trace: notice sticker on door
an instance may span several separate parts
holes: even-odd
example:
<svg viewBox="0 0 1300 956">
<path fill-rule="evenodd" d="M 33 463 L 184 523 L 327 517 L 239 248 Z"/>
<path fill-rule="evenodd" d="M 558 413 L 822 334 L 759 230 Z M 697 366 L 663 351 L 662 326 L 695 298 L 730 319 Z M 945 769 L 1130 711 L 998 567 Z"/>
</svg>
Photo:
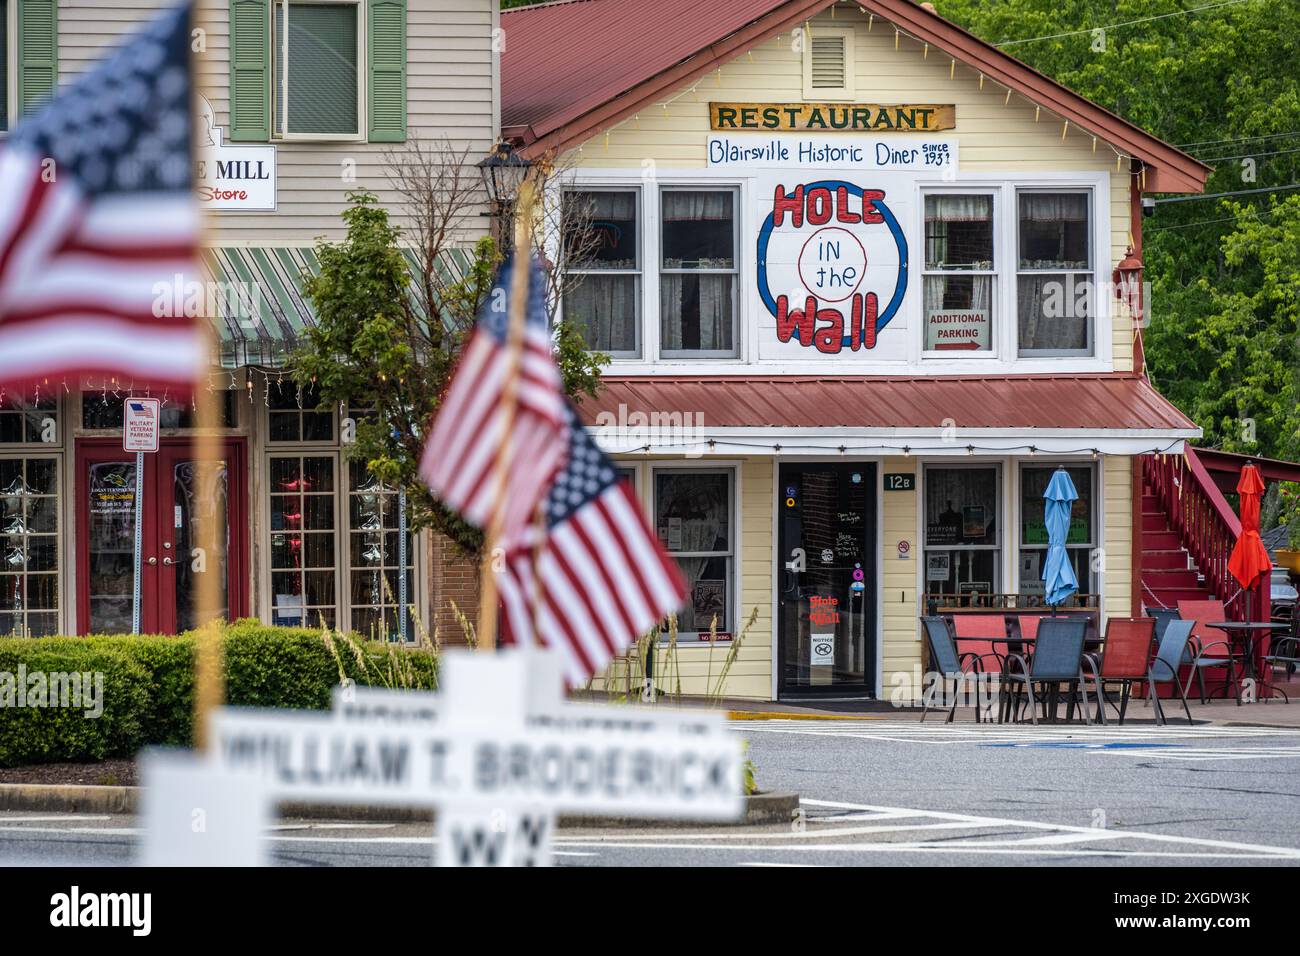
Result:
<svg viewBox="0 0 1300 956">
<path fill-rule="evenodd" d="M 834 665 L 834 649 L 835 635 L 833 631 L 826 633 L 815 633 L 811 634 L 810 657 L 810 666 L 819 666 Z"/>
<path fill-rule="evenodd" d="M 183 527 L 183 523 L 182 506 L 176 505 L 174 508 L 174 528 L 178 529 Z"/>
</svg>

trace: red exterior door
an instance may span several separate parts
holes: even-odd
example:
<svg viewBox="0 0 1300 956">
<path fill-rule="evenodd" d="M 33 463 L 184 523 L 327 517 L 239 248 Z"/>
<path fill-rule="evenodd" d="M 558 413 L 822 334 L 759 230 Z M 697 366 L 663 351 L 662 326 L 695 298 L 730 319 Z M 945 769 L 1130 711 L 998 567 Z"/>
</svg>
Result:
<svg viewBox="0 0 1300 956">
<path fill-rule="evenodd" d="M 246 460 L 244 439 L 225 439 L 223 462 L 196 466 L 188 439 L 164 439 L 158 453 L 144 455 L 144 502 L 142 526 L 142 581 L 141 630 L 146 633 L 176 633 L 194 627 L 198 575 L 211 571 L 220 577 L 225 614 L 230 619 L 247 614 L 246 567 L 247 553 Z M 80 633 L 123 633 L 130 632 L 133 590 L 135 455 L 122 451 L 118 439 L 87 439 L 77 443 L 77 628 Z M 194 544 L 204 522 L 218 522 L 218 554 L 205 554 Z"/>
</svg>

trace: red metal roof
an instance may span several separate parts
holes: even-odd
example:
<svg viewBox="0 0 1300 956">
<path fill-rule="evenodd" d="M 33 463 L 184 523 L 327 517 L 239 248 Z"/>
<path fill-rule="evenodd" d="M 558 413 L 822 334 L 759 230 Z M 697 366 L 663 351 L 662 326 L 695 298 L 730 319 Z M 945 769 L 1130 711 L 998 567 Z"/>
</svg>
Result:
<svg viewBox="0 0 1300 956">
<path fill-rule="evenodd" d="M 503 131 L 521 138 L 528 153 L 571 148 L 752 48 L 757 43 L 800 24 L 834 0 L 567 0 L 502 12 L 502 23 L 508 39 L 501 57 Z M 1200 192 L 1211 168 L 1086 99 L 911 0 L 860 0 L 859 6 L 1047 108 L 1073 124 L 1101 137 L 1146 163 L 1145 191 Z"/>
<path fill-rule="evenodd" d="M 598 398 L 584 400 L 579 407 L 584 421 L 592 425 L 603 411 L 617 416 L 630 413 L 701 412 L 709 427 L 760 427 L 943 428 L 949 418 L 957 428 L 1157 430 L 1198 431 L 1197 426 L 1158 393 L 1143 377 L 1126 373 L 1103 373 L 1086 375 L 873 377 L 727 376 L 605 376 Z"/>
</svg>

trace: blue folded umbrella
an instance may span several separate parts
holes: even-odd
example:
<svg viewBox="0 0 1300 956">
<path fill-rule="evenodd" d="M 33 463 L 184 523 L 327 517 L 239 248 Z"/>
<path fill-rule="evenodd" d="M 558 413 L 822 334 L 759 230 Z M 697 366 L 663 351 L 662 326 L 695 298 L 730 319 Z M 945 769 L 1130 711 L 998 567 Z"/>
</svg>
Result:
<svg viewBox="0 0 1300 956">
<path fill-rule="evenodd" d="M 1044 494 L 1044 518 L 1048 536 L 1048 548 L 1042 576 L 1045 586 L 1046 603 L 1054 607 L 1058 606 L 1078 589 L 1078 582 L 1065 545 L 1067 540 L 1071 520 L 1072 504 L 1079 497 L 1069 474 L 1061 467 L 1054 473 Z"/>
</svg>

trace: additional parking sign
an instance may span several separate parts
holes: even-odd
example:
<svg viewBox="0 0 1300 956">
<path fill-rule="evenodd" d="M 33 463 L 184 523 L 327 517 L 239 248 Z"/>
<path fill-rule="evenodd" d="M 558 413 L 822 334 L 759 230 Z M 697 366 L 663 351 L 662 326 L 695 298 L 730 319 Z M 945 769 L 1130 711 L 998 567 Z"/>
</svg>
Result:
<svg viewBox="0 0 1300 956">
<path fill-rule="evenodd" d="M 127 397 L 124 403 L 123 450 L 130 452 L 157 452 L 159 445 L 160 400 L 155 398 L 145 398 Z"/>
</svg>

